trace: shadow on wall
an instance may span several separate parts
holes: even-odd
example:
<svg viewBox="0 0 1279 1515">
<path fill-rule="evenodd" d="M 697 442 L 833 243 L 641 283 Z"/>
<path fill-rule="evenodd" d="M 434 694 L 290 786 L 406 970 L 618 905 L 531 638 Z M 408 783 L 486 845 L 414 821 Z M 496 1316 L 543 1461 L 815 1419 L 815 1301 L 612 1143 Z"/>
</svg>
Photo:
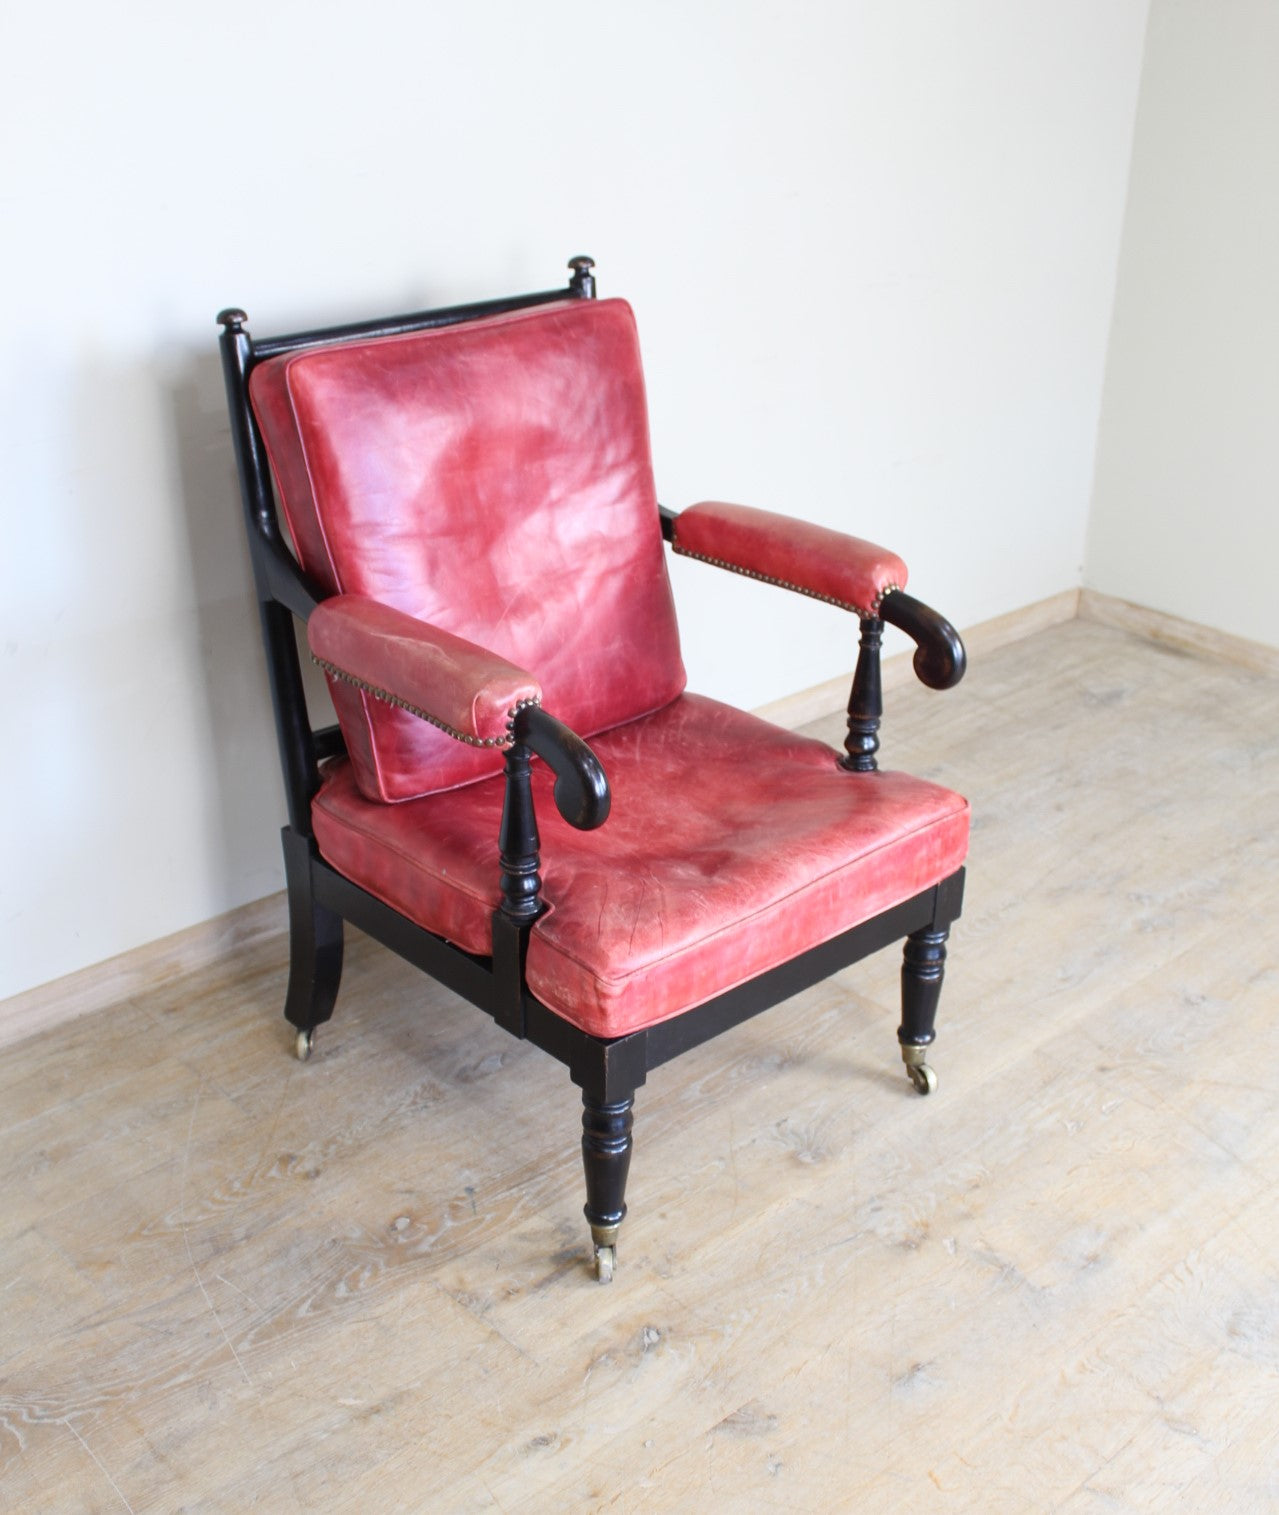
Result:
<svg viewBox="0 0 1279 1515">
<path fill-rule="evenodd" d="M 211 870 L 220 866 L 228 909 L 284 887 L 278 832 L 287 819 L 266 667 L 214 324 L 210 318 L 209 353 L 184 355 L 169 374 L 168 395 L 173 424 L 174 475 L 179 481 L 194 604 L 197 610 L 205 731 L 217 808 L 205 817 Z M 334 719 L 324 679 L 303 645 L 301 654 L 309 702 L 321 725 Z"/>
</svg>

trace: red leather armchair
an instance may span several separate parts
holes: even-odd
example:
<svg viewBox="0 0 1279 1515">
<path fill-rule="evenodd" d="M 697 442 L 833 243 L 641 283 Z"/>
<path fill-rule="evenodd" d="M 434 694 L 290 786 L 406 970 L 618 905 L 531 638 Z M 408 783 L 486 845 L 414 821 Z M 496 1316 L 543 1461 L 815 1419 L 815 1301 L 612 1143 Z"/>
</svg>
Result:
<svg viewBox="0 0 1279 1515">
<path fill-rule="evenodd" d="M 905 938 L 901 1051 L 915 1088 L 929 1093 L 936 1082 L 927 1062 L 950 925 L 960 912 L 969 813 L 964 799 L 929 782 L 877 770 L 880 632 L 889 620 L 916 639 L 919 676 L 940 689 L 963 676 L 964 650 L 950 625 L 904 592 L 906 564 L 874 544 L 743 506 L 706 502 L 676 514 L 657 505 L 634 317 L 621 300 L 596 300 L 590 259 L 574 259 L 567 289 L 254 342 L 239 310 L 220 314 L 224 367 L 290 811 L 284 837 L 292 957 L 285 1012 L 304 1058 L 334 1007 L 341 972 L 343 920 L 350 920 L 564 1063 L 582 1091 L 586 1206 L 597 1276 L 611 1279 L 630 1157 L 633 1098 L 651 1069 L 883 945 Z M 824 600 L 858 616 L 862 633 L 844 754 L 686 690 L 663 542 L 679 553 Z M 303 697 L 293 618 L 329 679 L 339 725 L 313 731 Z M 295 550 L 281 536 L 272 472 Z"/>
</svg>

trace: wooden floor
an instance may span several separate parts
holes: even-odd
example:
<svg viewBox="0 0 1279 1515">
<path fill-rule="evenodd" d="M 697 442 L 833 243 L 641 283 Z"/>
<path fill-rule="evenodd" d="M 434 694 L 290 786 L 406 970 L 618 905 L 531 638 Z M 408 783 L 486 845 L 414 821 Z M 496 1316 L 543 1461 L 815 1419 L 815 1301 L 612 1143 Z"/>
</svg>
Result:
<svg viewBox="0 0 1279 1515">
<path fill-rule="evenodd" d="M 897 957 L 886 952 L 656 1073 L 637 1101 L 637 1145 L 616 1283 L 600 1288 L 586 1274 L 576 1094 L 562 1070 L 361 938 L 352 943 L 340 1011 L 305 1067 L 286 1055 L 283 939 L 0 1052 L 0 1506 L 9 1511 L 726 1511 L 1241 1512 L 1279 1510 L 1279 683 L 1076 621 L 989 656 L 952 695 L 893 691 L 883 756 L 968 792 L 975 810 L 967 915 L 955 930 L 936 1053 L 940 1092 L 921 1101 L 903 1077 L 894 1044 Z"/>
</svg>

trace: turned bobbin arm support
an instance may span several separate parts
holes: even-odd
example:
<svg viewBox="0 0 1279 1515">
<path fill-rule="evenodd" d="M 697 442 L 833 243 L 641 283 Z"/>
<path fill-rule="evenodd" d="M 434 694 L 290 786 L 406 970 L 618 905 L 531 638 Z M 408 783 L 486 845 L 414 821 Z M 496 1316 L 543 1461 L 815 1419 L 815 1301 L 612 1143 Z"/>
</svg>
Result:
<svg viewBox="0 0 1279 1515">
<path fill-rule="evenodd" d="M 521 1038 L 524 1034 L 524 966 L 530 929 L 545 907 L 541 900 L 540 843 L 531 785 L 531 756 L 540 756 L 556 775 L 553 795 L 561 816 L 577 829 L 592 830 L 607 820 L 612 800 L 603 767 L 585 741 L 536 704 L 525 704 L 514 713 L 511 724 L 512 741 L 506 750 L 504 803 L 499 836 L 501 901 L 492 919 L 495 990 L 493 1013 L 497 1023 Z"/>
<path fill-rule="evenodd" d="M 961 681 L 967 657 L 959 635 L 946 619 L 904 591 L 907 567 L 899 556 L 866 540 L 766 511 L 718 502 L 702 502 L 679 513 L 661 507 L 662 529 L 674 552 L 816 598 L 858 615 L 861 629 L 858 661 L 848 710 L 849 728 L 842 765 L 853 771 L 874 771 L 882 711 L 880 648 L 885 621 L 904 631 L 917 643 L 912 666 L 920 680 L 933 689 L 948 689 Z"/>
</svg>

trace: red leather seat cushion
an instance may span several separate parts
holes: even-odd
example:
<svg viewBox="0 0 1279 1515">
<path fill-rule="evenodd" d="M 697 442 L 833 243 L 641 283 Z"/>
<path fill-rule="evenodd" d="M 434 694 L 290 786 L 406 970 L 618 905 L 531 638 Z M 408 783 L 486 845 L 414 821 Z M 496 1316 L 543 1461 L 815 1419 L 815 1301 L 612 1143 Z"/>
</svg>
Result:
<svg viewBox="0 0 1279 1515">
<path fill-rule="evenodd" d="M 533 928 L 527 959 L 527 983 L 539 1000 L 588 1032 L 610 1038 L 668 1018 L 799 954 L 942 879 L 962 864 L 967 848 L 968 805 L 953 792 L 900 773 L 850 774 L 840 769 L 830 748 L 703 697 L 686 694 L 654 714 L 604 732 L 591 743 L 609 774 L 613 797 L 610 819 L 598 832 L 579 833 L 560 821 L 551 797 L 551 777 L 539 763 L 535 779 L 547 912 Z M 312 810 L 320 852 L 340 871 L 421 925 L 474 953 L 491 952 L 491 915 L 498 903 L 497 835 L 504 788 L 500 778 L 393 807 L 363 800 L 347 763 L 331 767 Z"/>
<path fill-rule="evenodd" d="M 250 395 L 276 474 L 286 518 L 303 565 L 327 590 L 370 597 L 498 654 L 539 681 L 547 708 L 584 737 L 662 706 L 683 690 L 684 678 L 652 476 L 645 395 L 634 319 L 624 301 L 566 302 L 449 328 L 305 350 L 265 361 L 251 372 Z M 368 797 L 395 801 L 465 783 L 501 768 L 501 754 L 465 746 L 405 712 L 333 680 L 330 685 L 360 787 Z"/>
</svg>

